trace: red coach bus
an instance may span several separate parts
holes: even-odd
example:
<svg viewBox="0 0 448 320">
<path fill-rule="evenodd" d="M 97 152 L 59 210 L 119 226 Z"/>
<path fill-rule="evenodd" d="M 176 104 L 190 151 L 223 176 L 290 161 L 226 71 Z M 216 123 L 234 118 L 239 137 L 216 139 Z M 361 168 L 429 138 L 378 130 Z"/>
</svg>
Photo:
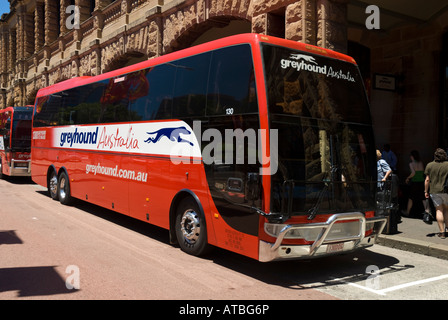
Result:
<svg viewBox="0 0 448 320">
<path fill-rule="evenodd" d="M 33 106 L 26 106 L 24 107 L 10 107 L 0 110 L 0 155 L 1 159 L 0 164 L 0 178 L 4 174 L 10 176 L 31 176 L 30 170 L 31 128 L 33 113 Z"/>
<path fill-rule="evenodd" d="M 32 140 L 32 177 L 35 182 L 48 188 L 50 196 L 66 204 L 76 197 L 167 229 L 172 242 L 189 254 L 202 255 L 215 245 L 262 261 L 318 257 L 351 251 L 373 245 L 386 220 L 376 211 L 376 156 L 369 108 L 362 79 L 354 60 L 348 56 L 313 46 L 261 35 L 246 34 L 229 37 L 166 55 L 94 77 L 74 78 L 40 90 L 35 103 Z"/>
</svg>

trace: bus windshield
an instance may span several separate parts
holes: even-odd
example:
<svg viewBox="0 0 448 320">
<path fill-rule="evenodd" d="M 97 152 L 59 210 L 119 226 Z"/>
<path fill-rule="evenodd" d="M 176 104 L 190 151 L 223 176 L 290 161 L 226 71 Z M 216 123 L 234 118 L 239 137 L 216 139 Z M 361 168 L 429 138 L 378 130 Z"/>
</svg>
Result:
<svg viewBox="0 0 448 320">
<path fill-rule="evenodd" d="M 11 134 L 11 145 L 12 151 L 29 152 L 31 148 L 31 131 L 33 108 L 29 107 L 23 108 L 16 108 L 14 112 L 13 119 Z"/>
<path fill-rule="evenodd" d="M 266 81 L 270 128 L 278 130 L 278 171 L 272 178 L 271 201 L 271 211 L 275 213 L 286 213 L 312 216 L 318 213 L 325 213 L 375 210 L 376 162 L 369 106 L 366 97 L 362 79 L 355 64 L 282 47 L 264 44 L 262 48 Z"/>
</svg>

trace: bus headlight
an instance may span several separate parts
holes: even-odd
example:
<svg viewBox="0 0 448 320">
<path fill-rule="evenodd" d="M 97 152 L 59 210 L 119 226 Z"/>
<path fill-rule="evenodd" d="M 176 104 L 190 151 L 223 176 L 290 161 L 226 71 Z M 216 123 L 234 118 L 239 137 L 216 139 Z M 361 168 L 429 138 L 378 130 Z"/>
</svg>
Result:
<svg viewBox="0 0 448 320">
<path fill-rule="evenodd" d="M 281 224 L 265 223 L 265 232 L 269 235 L 273 237 L 277 238 L 279 234 L 283 231 L 285 227 L 286 229 L 289 225 L 285 224 Z M 291 228 L 285 235 L 284 239 L 297 239 L 304 238 L 303 230 Z"/>
<path fill-rule="evenodd" d="M 276 238 L 283 232 L 286 232 L 284 239 L 303 239 L 307 241 L 315 241 L 321 232 L 326 228 L 325 224 L 313 224 L 293 225 L 281 224 L 265 223 L 265 232 L 269 235 Z M 343 239 L 349 237 L 355 237 L 359 235 L 360 231 L 360 222 L 357 220 L 341 223 L 336 223 L 332 226 L 327 235 L 326 240 L 332 240 Z"/>
</svg>

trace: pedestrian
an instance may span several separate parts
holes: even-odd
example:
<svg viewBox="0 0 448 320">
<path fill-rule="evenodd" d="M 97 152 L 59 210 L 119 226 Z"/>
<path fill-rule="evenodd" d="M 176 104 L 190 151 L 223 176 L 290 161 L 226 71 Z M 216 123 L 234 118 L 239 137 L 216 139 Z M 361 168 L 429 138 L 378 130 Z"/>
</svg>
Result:
<svg viewBox="0 0 448 320">
<path fill-rule="evenodd" d="M 408 202 L 407 209 L 405 215 L 409 216 L 412 208 L 414 204 L 418 201 L 422 201 L 424 210 L 428 213 L 427 202 L 424 193 L 424 183 L 425 179 L 424 172 L 425 168 L 423 163 L 417 150 L 412 150 L 410 154 L 410 164 L 409 162 L 410 174 L 406 179 L 406 183 L 410 186 Z"/>
<path fill-rule="evenodd" d="M 440 148 L 436 148 L 434 155 L 434 160 L 426 165 L 424 173 L 426 175 L 424 187 L 425 187 L 425 198 L 431 198 L 434 204 L 436 211 L 436 218 L 440 232 L 438 234 L 439 238 L 446 239 L 446 234 L 445 230 L 448 222 L 448 195 L 444 189 L 445 182 L 448 175 L 448 158 L 446 152 Z"/>
<path fill-rule="evenodd" d="M 377 155 L 377 161 L 378 187 L 381 188 L 384 186 L 384 182 L 387 181 L 388 177 L 392 174 L 392 170 L 388 163 L 383 159 L 382 158 L 382 153 L 378 150 L 376 151 Z"/>
<path fill-rule="evenodd" d="M 389 165 L 393 171 L 395 174 L 397 170 L 397 158 L 394 152 L 391 150 L 390 145 L 391 144 L 385 144 L 383 148 L 382 157 Z"/>
<path fill-rule="evenodd" d="M 386 182 L 392 173 L 391 169 L 387 162 L 383 158 L 382 160 L 382 155 L 380 151 L 376 149 L 377 159 L 377 192 L 378 210 L 383 211 L 384 209 L 384 214 L 386 214 L 386 210 L 390 205 L 392 201 L 390 189 L 391 186 L 386 184 Z"/>
</svg>

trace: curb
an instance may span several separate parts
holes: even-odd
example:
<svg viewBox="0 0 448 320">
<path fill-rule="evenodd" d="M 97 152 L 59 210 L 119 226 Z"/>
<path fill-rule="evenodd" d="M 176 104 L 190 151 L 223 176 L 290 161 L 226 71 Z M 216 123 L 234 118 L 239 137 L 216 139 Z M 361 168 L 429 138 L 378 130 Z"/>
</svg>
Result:
<svg viewBox="0 0 448 320">
<path fill-rule="evenodd" d="M 395 235 L 386 235 L 382 234 L 378 236 L 376 243 L 383 246 L 416 253 L 434 257 L 441 259 L 448 260 L 448 247 L 447 245 L 428 243 L 428 242 L 402 237 Z"/>
</svg>

